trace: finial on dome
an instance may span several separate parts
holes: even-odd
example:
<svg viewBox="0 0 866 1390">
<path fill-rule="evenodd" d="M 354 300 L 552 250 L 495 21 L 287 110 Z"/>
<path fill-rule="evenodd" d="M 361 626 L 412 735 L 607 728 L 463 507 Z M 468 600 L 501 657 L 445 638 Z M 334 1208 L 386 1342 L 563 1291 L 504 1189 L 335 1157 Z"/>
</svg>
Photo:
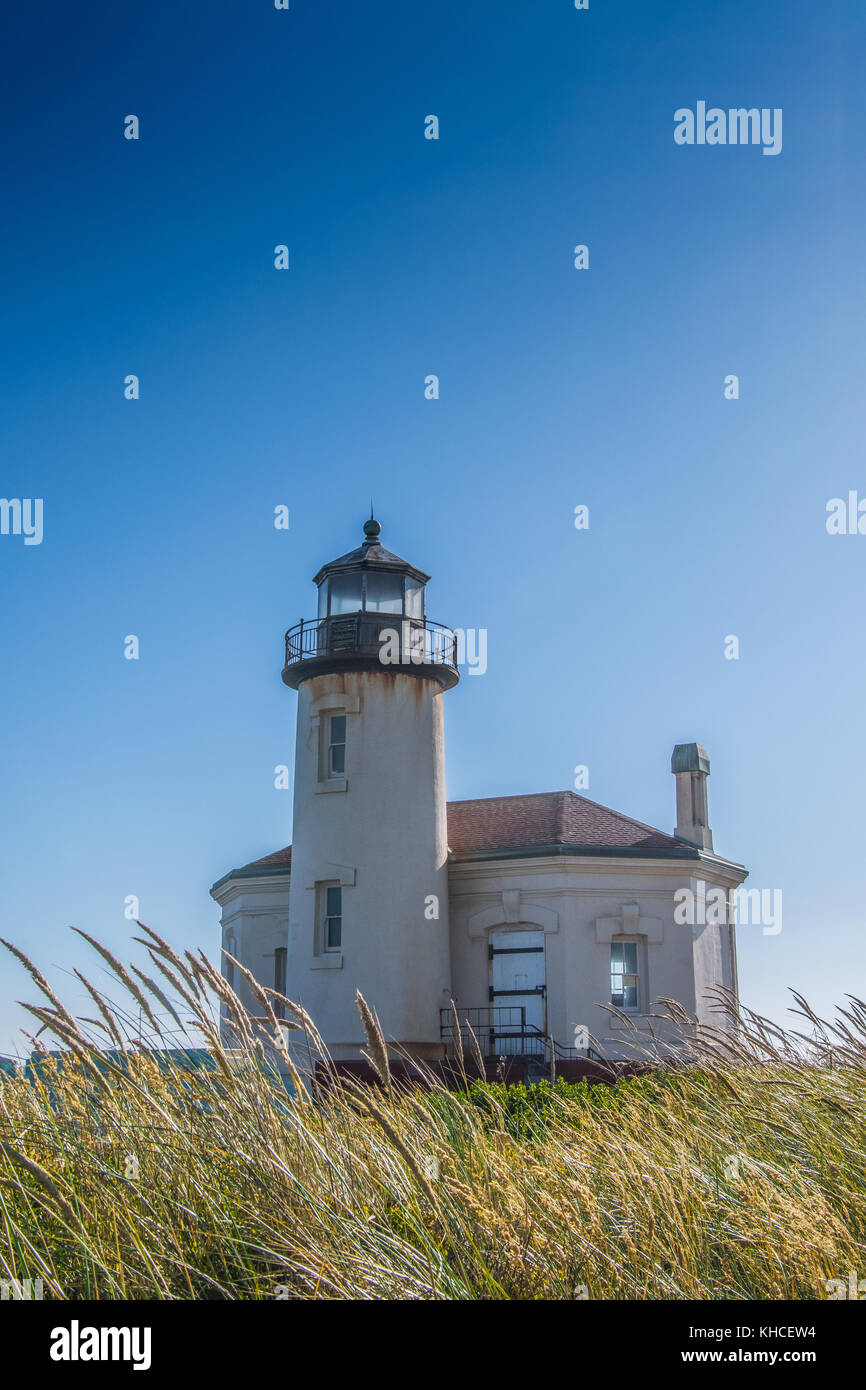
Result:
<svg viewBox="0 0 866 1390">
<path fill-rule="evenodd" d="M 363 528 L 365 536 L 365 540 L 364 545 L 367 546 L 378 543 L 382 528 L 380 523 L 375 519 L 373 514 L 372 499 L 371 500 L 371 512 L 370 519 L 365 522 Z"/>
</svg>

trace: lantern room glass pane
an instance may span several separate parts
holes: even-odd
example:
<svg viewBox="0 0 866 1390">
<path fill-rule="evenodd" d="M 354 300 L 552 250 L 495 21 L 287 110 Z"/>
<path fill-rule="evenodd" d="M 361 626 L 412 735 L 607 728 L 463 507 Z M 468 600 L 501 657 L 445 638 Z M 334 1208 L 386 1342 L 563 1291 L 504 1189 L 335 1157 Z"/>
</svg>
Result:
<svg viewBox="0 0 866 1390">
<path fill-rule="evenodd" d="M 371 612 L 394 613 L 403 613 L 402 574 L 374 571 L 368 571 L 366 577 L 366 610 Z"/>
<path fill-rule="evenodd" d="M 424 618 L 424 585 L 406 576 L 406 616 L 420 618 Z"/>
<path fill-rule="evenodd" d="M 327 616 L 328 588 L 328 582 L 326 578 L 318 587 L 318 610 L 317 615 L 319 619 Z"/>
<path fill-rule="evenodd" d="M 362 607 L 361 594 L 361 576 L 360 572 L 338 575 L 332 575 L 329 581 L 330 591 L 330 615 L 358 612 Z"/>
</svg>

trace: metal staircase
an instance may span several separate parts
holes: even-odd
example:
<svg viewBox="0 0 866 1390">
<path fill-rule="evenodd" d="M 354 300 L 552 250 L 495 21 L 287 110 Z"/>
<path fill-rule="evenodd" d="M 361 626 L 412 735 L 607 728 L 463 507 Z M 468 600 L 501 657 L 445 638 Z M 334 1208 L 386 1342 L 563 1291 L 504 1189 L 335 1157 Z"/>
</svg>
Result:
<svg viewBox="0 0 866 1390">
<path fill-rule="evenodd" d="M 490 1006 L 459 1008 L 455 1009 L 440 1009 L 440 1035 L 449 1056 L 456 1055 L 458 1027 L 464 1055 L 472 1056 L 470 1029 L 476 1038 L 485 1062 L 492 1063 L 500 1059 L 525 1066 L 527 1079 L 542 1079 L 550 1075 L 551 1050 L 554 1060 L 602 1062 L 602 1056 L 590 1045 L 582 1049 L 563 1045 L 526 1020 L 525 1006 Z"/>
</svg>

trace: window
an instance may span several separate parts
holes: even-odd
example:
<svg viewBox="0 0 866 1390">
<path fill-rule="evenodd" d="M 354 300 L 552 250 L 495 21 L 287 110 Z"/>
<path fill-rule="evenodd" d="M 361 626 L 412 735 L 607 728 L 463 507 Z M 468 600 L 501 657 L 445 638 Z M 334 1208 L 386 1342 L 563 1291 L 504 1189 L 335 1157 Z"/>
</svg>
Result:
<svg viewBox="0 0 866 1390">
<path fill-rule="evenodd" d="M 638 967 L 638 943 L 633 941 L 616 941 L 611 943 L 611 1005 L 627 1012 L 636 1012 L 639 1006 L 638 995 L 639 980 Z"/>
<path fill-rule="evenodd" d="M 424 583 L 402 572 L 356 567 L 324 577 L 318 587 L 318 619 L 361 612 L 403 614 L 410 617 L 424 618 Z"/>
<path fill-rule="evenodd" d="M 318 791 L 323 792 L 347 791 L 346 770 L 347 715 L 344 710 L 324 710 L 316 719 L 318 726 Z"/>
<path fill-rule="evenodd" d="M 275 950 L 274 959 L 274 988 L 279 994 L 286 995 L 286 981 L 287 947 L 280 947 Z M 283 1018 L 285 1007 L 279 1000 L 273 1000 L 274 1012 L 278 1018 Z"/>
<path fill-rule="evenodd" d="M 401 613 L 403 609 L 403 579 L 401 574 L 376 571 L 372 571 L 366 574 L 365 608 L 367 612 Z"/>
<path fill-rule="evenodd" d="M 325 889 L 324 899 L 325 913 L 323 937 L 324 951 L 340 951 L 342 942 L 342 888 L 337 885 L 327 885 Z"/>
<path fill-rule="evenodd" d="M 407 617 L 424 618 L 424 588 L 421 583 L 407 576 L 405 583 L 405 610 Z"/>
<path fill-rule="evenodd" d="M 342 714 L 334 714 L 329 717 L 328 723 L 327 774 L 328 778 L 343 778 L 345 774 L 346 728 L 346 716 Z"/>
<path fill-rule="evenodd" d="M 362 574 L 356 571 L 343 574 L 332 575 L 329 581 L 330 609 L 330 615 L 354 613 L 362 609 Z"/>
<path fill-rule="evenodd" d="M 223 957 L 223 976 L 230 989 L 234 990 L 235 986 L 235 965 L 225 957 Z M 230 955 L 236 958 L 237 952 L 235 934 L 230 927 L 225 933 L 224 946 L 225 951 Z"/>
</svg>

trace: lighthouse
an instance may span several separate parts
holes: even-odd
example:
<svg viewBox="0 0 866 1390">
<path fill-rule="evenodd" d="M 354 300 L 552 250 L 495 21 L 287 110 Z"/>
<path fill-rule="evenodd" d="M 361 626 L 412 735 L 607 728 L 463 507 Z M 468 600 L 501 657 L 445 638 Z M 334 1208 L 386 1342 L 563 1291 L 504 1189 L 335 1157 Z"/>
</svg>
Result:
<svg viewBox="0 0 866 1390">
<path fill-rule="evenodd" d="M 366 1041 L 356 1003 L 357 990 L 376 1008 L 386 1039 L 418 1059 L 435 1060 L 442 1056 L 441 1014 L 451 995 L 447 861 L 448 851 L 442 694 L 458 682 L 456 633 L 426 617 L 426 587 L 430 576 L 382 546 L 380 523 L 370 516 L 361 546 L 323 566 L 313 578 L 318 592 L 317 617 L 300 621 L 286 633 L 283 681 L 298 693 L 286 992 L 311 1014 L 335 1061 L 357 1060 Z"/>
<path fill-rule="evenodd" d="M 297 693 L 293 843 L 229 871 L 210 890 L 220 907 L 225 977 L 249 1013 L 262 1012 L 244 973 L 306 1008 L 335 1062 L 354 1071 L 368 1045 L 355 1001 L 358 990 L 378 1014 L 387 1042 L 419 1061 L 435 1063 L 476 1043 L 492 1068 L 509 1058 L 516 1078 L 548 1075 L 552 1058 L 559 1075 L 578 1080 L 594 1057 L 628 1062 L 661 1043 L 673 1053 L 688 1043 L 688 1026 L 660 1020 L 658 1005 L 677 1000 L 686 1016 L 718 1027 L 716 989 L 737 996 L 735 913 L 729 909 L 718 921 L 682 922 L 681 903 L 710 901 L 709 890 L 732 908 L 748 870 L 715 850 L 707 803 L 708 754 L 701 743 L 677 744 L 670 764 L 676 780 L 676 827 L 671 834 L 569 790 L 488 796 L 446 804 L 443 728 L 443 695 L 458 683 L 458 635 L 426 616 L 427 574 L 382 546 L 380 523 L 371 516 L 359 547 L 318 569 L 316 614 L 286 632 L 282 680 Z"/>
</svg>

